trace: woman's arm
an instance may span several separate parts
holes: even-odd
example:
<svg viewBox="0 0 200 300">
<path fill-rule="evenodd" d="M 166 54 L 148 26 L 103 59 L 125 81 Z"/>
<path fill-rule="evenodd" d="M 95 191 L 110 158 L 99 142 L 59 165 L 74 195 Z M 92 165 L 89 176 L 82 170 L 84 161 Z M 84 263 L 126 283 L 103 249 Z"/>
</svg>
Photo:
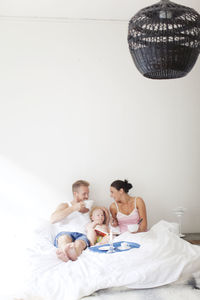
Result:
<svg viewBox="0 0 200 300">
<path fill-rule="evenodd" d="M 114 204 L 113 202 L 110 206 L 110 212 L 112 216 L 111 222 L 111 226 L 116 227 L 118 226 L 117 215 L 117 210 L 115 202 Z"/>
<path fill-rule="evenodd" d="M 137 207 L 140 218 L 141 219 L 143 219 L 139 226 L 138 232 L 142 232 L 147 231 L 147 220 L 146 207 L 145 203 L 142 198 L 138 197 L 137 200 Z"/>
</svg>

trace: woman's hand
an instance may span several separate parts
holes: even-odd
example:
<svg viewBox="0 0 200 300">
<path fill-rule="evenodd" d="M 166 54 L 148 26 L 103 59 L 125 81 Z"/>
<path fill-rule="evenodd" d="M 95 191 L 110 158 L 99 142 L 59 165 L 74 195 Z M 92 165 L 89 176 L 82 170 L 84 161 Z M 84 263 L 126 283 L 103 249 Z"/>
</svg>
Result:
<svg viewBox="0 0 200 300">
<path fill-rule="evenodd" d="M 118 222 L 115 218 L 111 218 L 110 223 L 111 226 L 113 227 L 117 227 L 118 226 Z"/>
</svg>

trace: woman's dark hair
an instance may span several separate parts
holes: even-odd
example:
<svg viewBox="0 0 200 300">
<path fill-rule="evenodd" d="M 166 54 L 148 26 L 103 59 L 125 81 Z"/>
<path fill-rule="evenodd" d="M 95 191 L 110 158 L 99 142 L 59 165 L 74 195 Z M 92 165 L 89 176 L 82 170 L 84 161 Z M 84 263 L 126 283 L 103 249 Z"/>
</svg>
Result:
<svg viewBox="0 0 200 300">
<path fill-rule="evenodd" d="M 133 187 L 131 183 L 128 182 L 128 180 L 123 180 L 125 181 L 119 180 L 115 180 L 117 181 L 112 182 L 111 187 L 113 187 L 117 189 L 119 191 L 121 189 L 123 189 L 125 193 L 128 193 L 131 188 Z"/>
</svg>

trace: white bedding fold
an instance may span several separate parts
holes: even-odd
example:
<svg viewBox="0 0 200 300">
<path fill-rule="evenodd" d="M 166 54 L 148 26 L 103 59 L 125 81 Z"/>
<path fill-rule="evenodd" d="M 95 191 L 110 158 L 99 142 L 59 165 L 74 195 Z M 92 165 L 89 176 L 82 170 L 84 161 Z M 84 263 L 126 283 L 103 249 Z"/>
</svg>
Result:
<svg viewBox="0 0 200 300">
<path fill-rule="evenodd" d="M 141 288 L 150 288 L 174 282 L 182 276 L 187 276 L 192 273 L 200 270 L 200 247 L 192 245 L 181 239 L 174 233 L 174 224 L 163 221 L 160 221 L 147 232 L 135 234 L 125 233 L 116 238 L 115 241 L 129 241 L 141 244 L 140 248 L 134 248 L 128 251 L 111 254 L 99 253 L 93 252 L 88 249 L 84 251 L 77 261 L 74 262 L 70 261 L 66 263 L 58 260 L 55 254 L 56 249 L 52 245 L 52 238 L 48 226 L 37 232 L 37 243 L 34 248 L 30 250 L 30 259 L 32 263 L 32 269 L 31 278 L 27 292 L 32 295 L 42 297 L 46 300 L 76 300 L 88 295 L 99 289 L 122 286 L 136 289 Z"/>
</svg>

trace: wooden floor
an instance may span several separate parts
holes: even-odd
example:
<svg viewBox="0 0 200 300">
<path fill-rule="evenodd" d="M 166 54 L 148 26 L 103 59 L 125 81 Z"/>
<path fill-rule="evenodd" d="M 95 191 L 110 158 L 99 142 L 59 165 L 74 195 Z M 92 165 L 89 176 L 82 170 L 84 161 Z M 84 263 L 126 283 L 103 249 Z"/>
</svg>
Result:
<svg viewBox="0 0 200 300">
<path fill-rule="evenodd" d="M 200 233 L 186 233 L 184 237 L 182 238 L 192 244 L 199 245 L 200 245 Z"/>
<path fill-rule="evenodd" d="M 169 285 L 168 285 L 156 288 L 148 289 L 134 290 L 114 289 L 102 290 L 97 292 L 90 296 L 82 298 L 82 300 L 156 300 L 199 300 L 200 298 L 200 290 L 198 289 L 194 289 L 191 285 L 173 284 Z"/>
</svg>

